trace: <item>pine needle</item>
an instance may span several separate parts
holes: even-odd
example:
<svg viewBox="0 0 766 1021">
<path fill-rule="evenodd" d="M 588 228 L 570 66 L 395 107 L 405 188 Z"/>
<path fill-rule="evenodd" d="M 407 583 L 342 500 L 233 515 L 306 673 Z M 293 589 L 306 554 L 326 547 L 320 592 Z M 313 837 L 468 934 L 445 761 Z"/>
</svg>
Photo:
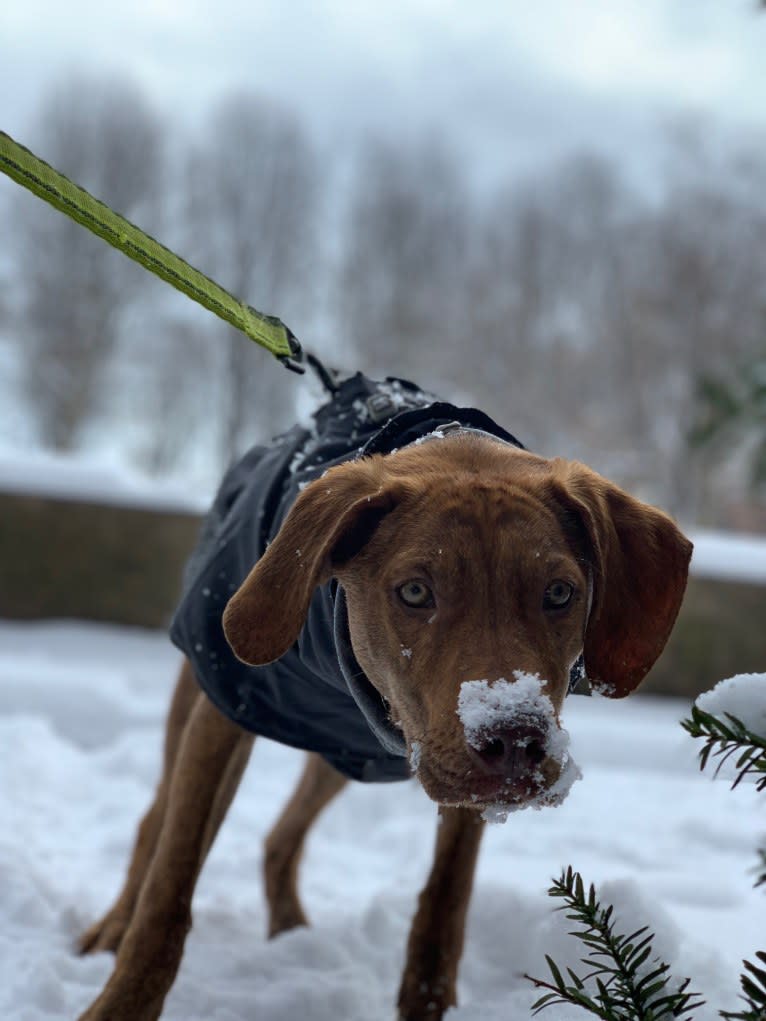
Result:
<svg viewBox="0 0 766 1021">
<path fill-rule="evenodd" d="M 746 959 L 743 963 L 744 970 L 740 979 L 742 991 L 741 998 L 745 1001 L 747 1010 L 735 1013 L 720 1011 L 720 1016 L 728 1021 L 766 1021 L 766 969 L 757 966 Z M 766 967 L 766 952 L 759 952 L 755 955 L 761 963 Z"/>
<path fill-rule="evenodd" d="M 738 718 L 728 713 L 724 714 L 727 722 L 693 705 L 691 719 L 682 720 L 681 725 L 692 737 L 704 739 L 705 744 L 699 753 L 700 769 L 704 769 L 711 757 L 719 759 L 714 775 L 718 774 L 723 765 L 738 753 L 735 763 L 736 775 L 732 785 L 732 790 L 747 776 L 753 774 L 757 775 L 756 787 L 758 791 L 766 790 L 766 739 L 748 729 Z"/>
<path fill-rule="evenodd" d="M 592 884 L 586 892 L 581 876 L 570 867 L 549 889 L 549 895 L 565 901 L 559 909 L 567 912 L 566 917 L 581 925 L 571 933 L 587 947 L 587 955 L 580 960 L 590 970 L 583 976 L 568 968 L 569 982 L 550 956 L 546 956 L 552 982 L 524 976 L 538 988 L 550 990 L 532 1005 L 533 1015 L 554 1004 L 571 1004 L 579 1006 L 604 1021 L 657 1021 L 669 1018 L 688 1018 L 705 1002 L 688 990 L 689 980 L 685 980 L 673 990 L 668 964 L 652 958 L 648 972 L 645 967 L 652 957 L 653 934 L 645 926 L 627 935 L 616 933 L 612 906 L 602 908 Z M 593 993 L 586 991 L 587 983 L 596 984 Z"/>
</svg>

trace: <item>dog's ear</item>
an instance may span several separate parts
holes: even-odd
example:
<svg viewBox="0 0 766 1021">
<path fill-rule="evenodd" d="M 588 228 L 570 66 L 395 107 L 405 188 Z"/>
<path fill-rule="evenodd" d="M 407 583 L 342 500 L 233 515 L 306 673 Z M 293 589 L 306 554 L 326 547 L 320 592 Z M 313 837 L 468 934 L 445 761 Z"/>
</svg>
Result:
<svg viewBox="0 0 766 1021">
<path fill-rule="evenodd" d="M 296 500 L 276 536 L 227 605 L 223 617 L 224 633 L 236 657 L 251 665 L 262 665 L 280 658 L 296 640 L 305 621 L 313 591 L 364 546 L 381 520 L 398 502 L 397 485 L 388 482 L 379 464 L 380 457 L 341 464 L 306 487 Z"/>
<path fill-rule="evenodd" d="M 592 605 L 585 636 L 584 653 L 586 672 L 593 688 L 610 697 L 624 697 L 637 687 L 663 650 L 674 624 L 685 590 L 692 545 L 666 514 L 634 498 L 583 465 L 556 460 L 554 471 L 559 487 L 559 497 L 578 520 L 583 531 L 592 573 Z"/>
</svg>

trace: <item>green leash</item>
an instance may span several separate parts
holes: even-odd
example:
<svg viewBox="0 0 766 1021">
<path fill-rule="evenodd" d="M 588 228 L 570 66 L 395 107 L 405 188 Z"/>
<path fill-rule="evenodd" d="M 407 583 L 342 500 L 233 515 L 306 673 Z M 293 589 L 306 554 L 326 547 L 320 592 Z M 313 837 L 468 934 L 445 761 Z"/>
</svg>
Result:
<svg viewBox="0 0 766 1021">
<path fill-rule="evenodd" d="M 251 339 L 268 350 L 293 371 L 304 371 L 294 360 L 303 357 L 300 344 L 289 329 L 277 317 L 264 315 L 238 299 L 177 255 L 16 142 L 0 130 L 0 170 L 20 184 L 201 305 L 243 332 Z"/>
</svg>

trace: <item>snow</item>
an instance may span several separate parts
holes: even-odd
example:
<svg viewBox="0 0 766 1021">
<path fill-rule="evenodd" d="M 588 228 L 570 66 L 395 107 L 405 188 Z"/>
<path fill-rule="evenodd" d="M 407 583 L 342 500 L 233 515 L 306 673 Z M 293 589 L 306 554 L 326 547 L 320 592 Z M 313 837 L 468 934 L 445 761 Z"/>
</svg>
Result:
<svg viewBox="0 0 766 1021">
<path fill-rule="evenodd" d="M 725 720 L 725 713 L 733 716 L 746 726 L 751 732 L 766 739 L 766 674 L 751 674 L 738 675 L 719 682 L 713 689 L 697 697 L 696 704 L 701 710 Z"/>
<path fill-rule="evenodd" d="M 565 935 L 571 926 L 545 894 L 551 878 L 570 863 L 597 886 L 603 902 L 613 901 L 624 931 L 646 923 L 657 931 L 656 949 L 709 1000 L 694 1021 L 712 1021 L 718 1008 L 736 1009 L 740 961 L 763 947 L 763 894 L 751 887 L 755 847 L 763 836 L 764 801 L 751 785 L 732 791 L 698 771 L 696 745 L 676 723 L 689 707 L 679 702 L 636 697 L 619 702 L 571 696 L 562 713 L 584 775 L 560 807 L 516 814 L 503 826 L 489 828 L 482 844 L 459 987 L 461 1006 L 448 1014 L 448 1021 L 501 1021 L 529 1016 L 529 1006 L 539 994 L 521 977 L 524 972 L 546 978 L 545 951 L 563 966 L 577 964 L 577 945 Z M 70 623 L 20 625 L 0 622 L 0 1016 L 17 1021 L 72 1020 L 97 994 L 111 970 L 110 955 L 79 958 L 72 951 L 79 932 L 108 907 L 122 879 L 137 822 L 152 794 L 161 758 L 162 725 L 178 661 L 175 651 L 161 634 Z M 316 1021 L 391 1021 L 411 913 L 429 866 L 437 813 L 415 781 L 372 787 L 352 785 L 328 808 L 311 835 L 302 876 L 305 905 L 314 925 L 267 942 L 260 872 L 262 841 L 301 770 L 300 754 L 260 740 L 236 800 L 203 872 L 195 901 L 195 921 L 181 970 L 165 1007 L 164 1021 L 242 1021 L 304 1018 Z M 543 1015 L 555 1021 L 582 1019 L 583 1014 L 560 1006 Z"/>
<path fill-rule="evenodd" d="M 198 486 L 185 485 L 179 481 L 159 481 L 129 470 L 122 461 L 103 456 L 65 455 L 36 450 L 25 450 L 22 455 L 6 449 L 0 449 L 0 491 L 38 495 L 65 500 L 88 501 L 113 505 L 201 513 L 207 510 L 212 494 L 201 494 Z"/>
<path fill-rule="evenodd" d="M 766 583 L 766 536 L 723 532 L 711 530 L 694 529 L 689 532 L 689 537 L 694 545 L 690 571 L 693 576 L 735 582 Z"/>
<path fill-rule="evenodd" d="M 360 422 L 378 422 L 382 423 L 398 411 L 411 409 L 414 403 L 419 405 L 435 401 L 436 397 L 418 388 L 414 391 L 403 388 L 399 380 L 392 378 L 379 383 L 374 394 L 365 399 L 357 398 L 352 404 L 353 411 Z"/>
<path fill-rule="evenodd" d="M 502 804 L 490 806 L 482 812 L 482 817 L 489 823 L 504 823 L 511 812 L 527 808 L 537 809 L 560 805 L 567 796 L 572 786 L 583 775 L 569 754 L 569 733 L 558 725 L 553 704 L 543 690 L 544 684 L 538 675 L 514 670 L 514 682 L 501 678 L 491 684 L 486 679 L 462 682 L 459 693 L 457 713 L 462 723 L 467 743 L 474 748 L 481 748 L 489 735 L 501 728 L 532 722 L 539 727 L 545 724 L 544 749 L 546 756 L 561 765 L 561 772 L 554 784 L 543 790 L 534 798 L 517 806 Z"/>
<path fill-rule="evenodd" d="M 447 433 L 442 429 L 438 428 L 433 430 L 429 433 L 419 437 L 414 442 L 417 447 L 418 446 L 433 439 L 443 439 Z"/>
<path fill-rule="evenodd" d="M 486 735 L 493 730 L 506 724 L 513 724 L 523 717 L 555 722 L 555 712 L 551 701 L 543 692 L 543 684 L 538 676 L 514 670 L 514 682 L 501 678 L 491 684 L 487 679 L 464 681 L 460 688 L 457 713 L 462 723 L 468 744 L 475 748 L 480 748 Z"/>
</svg>

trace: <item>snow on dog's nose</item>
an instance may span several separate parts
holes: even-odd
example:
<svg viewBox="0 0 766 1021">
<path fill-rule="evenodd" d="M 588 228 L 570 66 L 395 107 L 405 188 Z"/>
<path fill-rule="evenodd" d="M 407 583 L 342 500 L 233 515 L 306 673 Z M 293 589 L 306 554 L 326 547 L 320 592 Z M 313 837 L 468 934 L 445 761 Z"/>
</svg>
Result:
<svg viewBox="0 0 766 1021">
<path fill-rule="evenodd" d="M 561 803 L 581 773 L 569 754 L 569 734 L 559 725 L 552 702 L 543 691 L 543 683 L 538 676 L 515 671 L 512 683 L 503 678 L 491 683 L 486 680 L 465 681 L 461 684 L 457 712 L 462 723 L 470 756 L 480 767 L 485 778 L 492 777 L 497 780 L 497 804 L 484 812 L 484 818 L 503 822 L 509 811 L 524 807 L 540 807 Z M 503 797 L 514 792 L 513 798 Z"/>
</svg>

